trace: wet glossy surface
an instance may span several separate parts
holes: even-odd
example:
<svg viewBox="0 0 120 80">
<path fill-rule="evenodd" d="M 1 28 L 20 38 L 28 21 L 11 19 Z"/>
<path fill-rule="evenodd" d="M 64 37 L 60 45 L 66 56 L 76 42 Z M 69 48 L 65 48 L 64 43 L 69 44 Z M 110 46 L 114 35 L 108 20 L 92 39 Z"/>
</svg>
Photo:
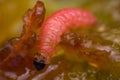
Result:
<svg viewBox="0 0 120 80">
<path fill-rule="evenodd" d="M 29 79 L 34 80 L 49 80 L 47 79 L 56 80 L 77 80 L 81 79 L 82 80 L 111 80 L 109 79 L 115 80 L 119 80 L 120 72 L 119 70 L 120 66 L 120 58 L 119 51 L 116 49 L 114 48 L 118 45 L 112 45 L 114 44 L 110 41 L 105 40 L 100 37 L 99 35 L 94 32 L 92 34 L 88 34 L 91 30 L 76 30 L 71 32 L 67 34 L 62 37 L 62 41 L 58 47 L 58 55 L 57 55 L 54 57 L 53 58 L 51 64 L 47 65 L 43 70 L 39 71 L 36 70 L 33 65 L 33 58 L 30 56 L 23 57 L 19 56 L 17 56 L 12 60 L 8 62 L 10 63 L 6 63 L 6 65 L 1 66 L 1 79 L 4 78 L 3 80 L 26 80 L 26 79 L 29 80 Z"/>
<path fill-rule="evenodd" d="M 33 64 L 33 59 L 34 50 L 33 48 L 33 52 L 32 52 L 25 56 L 17 55 L 5 63 L 5 65 L 0 66 L 0 80 L 119 80 L 120 78 L 120 41 L 119 37 L 120 31 L 119 25 L 120 27 L 120 19 L 119 17 L 120 13 L 119 9 L 120 9 L 119 3 L 120 4 L 119 0 L 113 0 L 99 1 L 99 0 L 92 3 L 93 2 L 89 3 L 83 1 L 83 3 L 82 7 L 83 7 L 90 10 L 90 11 L 94 12 L 97 17 L 99 23 L 98 24 L 95 29 L 87 29 L 73 30 L 69 33 L 62 36 L 62 41 L 57 47 L 57 53 L 52 59 L 51 64 L 47 65 L 43 70 L 39 71 L 36 70 Z M 5 58 L 14 47 L 11 46 L 10 42 L 8 42 L 5 46 L 0 49 L 0 62 Z M 37 39 L 33 38 L 29 40 L 31 45 L 35 44 L 34 43 L 34 39 L 36 40 Z M 13 45 L 19 41 L 19 40 L 20 39 L 16 38 L 12 40 L 14 42 Z M 26 53 L 23 51 L 26 51 L 26 47 L 25 46 L 22 50 L 23 54 Z M 105 6 L 107 7 L 105 9 L 104 5 Z M 94 6 L 98 5 L 97 6 L 97 7 Z M 7 54 L 2 54 L 5 53 Z"/>
</svg>

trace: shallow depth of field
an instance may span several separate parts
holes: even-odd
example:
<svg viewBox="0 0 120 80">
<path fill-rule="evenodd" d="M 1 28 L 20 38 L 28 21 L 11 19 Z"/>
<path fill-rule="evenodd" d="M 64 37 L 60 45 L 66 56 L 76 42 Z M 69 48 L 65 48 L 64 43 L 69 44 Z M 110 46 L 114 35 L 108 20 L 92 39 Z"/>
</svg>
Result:
<svg viewBox="0 0 120 80">
<path fill-rule="evenodd" d="M 43 70 L 39 71 L 35 69 L 32 60 L 33 62 L 33 55 L 31 54 L 23 58 L 17 58 L 16 60 L 9 64 L 0 66 L 0 80 L 120 80 L 120 27 L 120 1 L 118 0 L 43 0 L 46 8 L 46 14 L 45 18 L 46 18 L 54 12 L 60 9 L 68 7 L 75 7 L 80 9 L 84 9 L 90 12 L 96 17 L 98 22 L 96 26 L 91 26 L 94 28 L 80 29 L 76 29 L 72 30 L 68 33 L 62 36 L 62 40 L 58 46 L 57 44 L 57 50 L 56 55 L 54 55 L 52 59 L 51 64 L 47 65 Z M 23 26 L 22 18 L 27 9 L 32 8 L 36 2 L 38 0 L 27 0 L 23 1 L 11 0 L 0 0 L 0 50 L 2 49 L 8 40 L 15 37 L 19 37 L 21 33 Z M 1 57 L 4 54 L 0 53 L 0 57 L 0 59 Z M 0 60 L 0 64 L 1 63 L 1 59 Z"/>
</svg>

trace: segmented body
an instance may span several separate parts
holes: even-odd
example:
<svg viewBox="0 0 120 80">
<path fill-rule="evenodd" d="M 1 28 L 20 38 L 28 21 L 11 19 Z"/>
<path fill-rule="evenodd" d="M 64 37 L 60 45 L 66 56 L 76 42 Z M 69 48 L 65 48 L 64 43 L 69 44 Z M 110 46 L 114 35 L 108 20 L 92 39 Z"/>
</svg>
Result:
<svg viewBox="0 0 120 80">
<path fill-rule="evenodd" d="M 61 35 L 62 35 L 68 31 L 73 28 L 84 27 L 92 25 L 96 23 L 96 20 L 94 16 L 90 13 L 86 11 L 77 9 L 75 8 L 65 8 L 67 9 L 63 9 L 59 11 L 57 11 L 57 12 L 53 14 L 45 20 L 41 28 L 41 30 L 40 34 L 37 48 L 38 54 L 40 54 L 46 58 L 46 63 L 48 63 L 51 57 L 55 52 L 55 46 L 59 43 L 61 39 Z"/>
</svg>

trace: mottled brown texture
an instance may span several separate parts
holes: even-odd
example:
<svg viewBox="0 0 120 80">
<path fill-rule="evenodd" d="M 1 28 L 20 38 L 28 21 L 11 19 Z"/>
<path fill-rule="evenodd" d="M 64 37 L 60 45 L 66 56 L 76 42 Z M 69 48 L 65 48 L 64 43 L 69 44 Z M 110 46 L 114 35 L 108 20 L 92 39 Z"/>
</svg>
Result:
<svg viewBox="0 0 120 80">
<path fill-rule="evenodd" d="M 32 63 L 32 57 L 30 60 L 30 62 L 27 62 L 29 61 L 25 59 L 27 55 L 27 58 L 31 57 L 30 56 L 31 55 L 35 52 L 35 48 L 37 39 L 36 33 L 39 28 L 40 28 L 42 24 L 44 19 L 45 9 L 43 2 L 39 1 L 37 1 L 36 5 L 32 8 L 34 9 L 28 9 L 28 10 L 23 17 L 23 31 L 20 37 L 13 38 L 8 41 L 3 48 L 0 49 L 0 67 L 6 68 L 4 67 L 11 68 L 20 67 L 20 65 L 24 64 L 25 66 L 25 62 L 27 65 L 27 63 Z"/>
</svg>

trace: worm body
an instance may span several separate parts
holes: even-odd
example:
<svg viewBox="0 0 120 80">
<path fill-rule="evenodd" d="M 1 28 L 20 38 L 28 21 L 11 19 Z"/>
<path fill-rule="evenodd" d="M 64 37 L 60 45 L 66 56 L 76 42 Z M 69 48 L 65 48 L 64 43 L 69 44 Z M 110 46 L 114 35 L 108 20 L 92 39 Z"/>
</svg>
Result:
<svg viewBox="0 0 120 80">
<path fill-rule="evenodd" d="M 46 60 L 45 61 L 46 64 L 49 63 L 51 57 L 55 52 L 55 47 L 61 40 L 61 36 L 70 30 L 70 29 L 75 28 L 84 27 L 92 25 L 96 23 L 96 20 L 94 16 L 90 13 L 86 11 L 77 9 L 75 8 L 65 8 L 67 9 L 63 9 L 54 13 L 44 21 L 43 25 L 42 25 L 40 34 L 38 43 L 37 50 L 38 51 L 35 58 L 39 60 L 37 61 L 40 61 L 41 57 L 40 58 L 41 54 L 43 56 L 42 58 Z"/>
</svg>

